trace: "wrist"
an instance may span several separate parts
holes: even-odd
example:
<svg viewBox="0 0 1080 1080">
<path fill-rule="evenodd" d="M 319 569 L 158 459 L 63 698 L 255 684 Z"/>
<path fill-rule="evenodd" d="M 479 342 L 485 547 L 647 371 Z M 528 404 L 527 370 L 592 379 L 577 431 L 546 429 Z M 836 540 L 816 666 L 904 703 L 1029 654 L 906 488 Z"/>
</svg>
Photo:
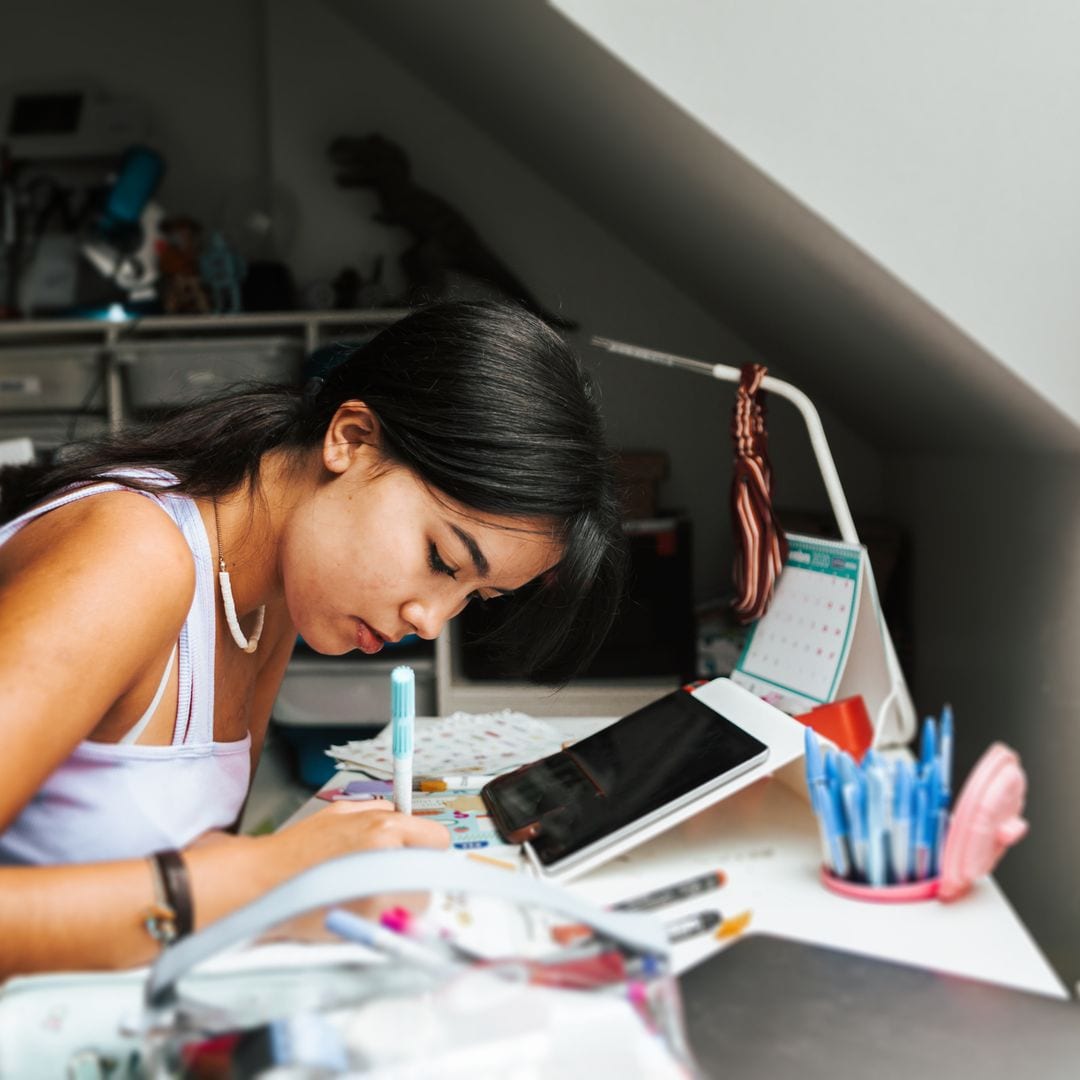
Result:
<svg viewBox="0 0 1080 1080">
<path fill-rule="evenodd" d="M 154 889 L 154 902 L 144 915 L 144 924 L 149 934 L 163 948 L 189 935 L 195 927 L 194 897 L 186 863 L 182 854 L 175 850 L 166 850 L 155 853 L 148 858 Z"/>
</svg>

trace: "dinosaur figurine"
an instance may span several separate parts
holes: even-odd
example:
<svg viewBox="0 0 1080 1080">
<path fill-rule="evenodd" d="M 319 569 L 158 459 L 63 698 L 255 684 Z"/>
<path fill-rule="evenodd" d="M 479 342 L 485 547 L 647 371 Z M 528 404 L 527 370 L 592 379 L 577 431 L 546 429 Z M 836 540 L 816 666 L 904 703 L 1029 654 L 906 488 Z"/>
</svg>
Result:
<svg viewBox="0 0 1080 1080">
<path fill-rule="evenodd" d="M 361 137 L 338 137 L 331 144 L 327 153 L 336 168 L 336 182 L 343 187 L 372 187 L 379 198 L 380 208 L 372 217 L 384 225 L 404 227 L 415 241 L 401 256 L 400 262 L 409 284 L 410 297 L 444 295 L 448 270 L 456 270 L 494 285 L 555 327 L 569 331 L 578 325 L 545 310 L 522 283 L 491 250 L 461 214 L 442 198 L 414 184 L 410 177 L 410 164 L 404 151 L 392 141 L 377 133 Z"/>
</svg>

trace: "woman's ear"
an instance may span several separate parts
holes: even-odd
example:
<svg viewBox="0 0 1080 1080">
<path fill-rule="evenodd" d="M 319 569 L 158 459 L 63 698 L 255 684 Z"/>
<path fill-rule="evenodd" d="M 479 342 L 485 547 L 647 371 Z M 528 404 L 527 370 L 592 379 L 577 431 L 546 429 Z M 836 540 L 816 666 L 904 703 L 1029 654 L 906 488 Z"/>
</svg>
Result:
<svg viewBox="0 0 1080 1080">
<path fill-rule="evenodd" d="M 381 426 L 375 413 L 362 401 L 355 400 L 345 402 L 337 409 L 324 436 L 323 451 L 323 463 L 328 470 L 337 474 L 343 473 L 357 460 L 368 459 L 373 462 L 379 457 Z"/>
</svg>

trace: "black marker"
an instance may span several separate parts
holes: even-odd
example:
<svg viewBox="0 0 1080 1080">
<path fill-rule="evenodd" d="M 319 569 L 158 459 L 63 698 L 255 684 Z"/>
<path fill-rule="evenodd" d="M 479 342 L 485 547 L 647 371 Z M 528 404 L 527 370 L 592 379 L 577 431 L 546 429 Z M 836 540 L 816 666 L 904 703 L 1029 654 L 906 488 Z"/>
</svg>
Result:
<svg viewBox="0 0 1080 1080">
<path fill-rule="evenodd" d="M 677 883 L 613 905 L 613 910 L 647 911 L 656 909 L 718 888 L 726 883 L 726 876 L 723 871 L 719 870 Z"/>
<path fill-rule="evenodd" d="M 665 925 L 665 930 L 669 942 L 673 944 L 680 942 L 707 932 L 720 925 L 722 918 L 721 912 L 714 910 L 706 910 L 673 921 Z"/>
</svg>

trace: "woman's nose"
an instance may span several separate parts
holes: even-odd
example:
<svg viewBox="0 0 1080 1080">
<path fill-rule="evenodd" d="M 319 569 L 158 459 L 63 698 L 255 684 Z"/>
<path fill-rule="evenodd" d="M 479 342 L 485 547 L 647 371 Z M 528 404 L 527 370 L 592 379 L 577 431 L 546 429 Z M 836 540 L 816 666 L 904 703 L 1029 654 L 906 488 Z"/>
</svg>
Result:
<svg viewBox="0 0 1080 1080">
<path fill-rule="evenodd" d="M 422 638 L 429 640 L 437 638 L 445 624 L 462 609 L 463 605 L 454 598 L 432 598 L 411 601 L 402 607 L 402 616 L 413 628 L 416 634 Z"/>
</svg>

